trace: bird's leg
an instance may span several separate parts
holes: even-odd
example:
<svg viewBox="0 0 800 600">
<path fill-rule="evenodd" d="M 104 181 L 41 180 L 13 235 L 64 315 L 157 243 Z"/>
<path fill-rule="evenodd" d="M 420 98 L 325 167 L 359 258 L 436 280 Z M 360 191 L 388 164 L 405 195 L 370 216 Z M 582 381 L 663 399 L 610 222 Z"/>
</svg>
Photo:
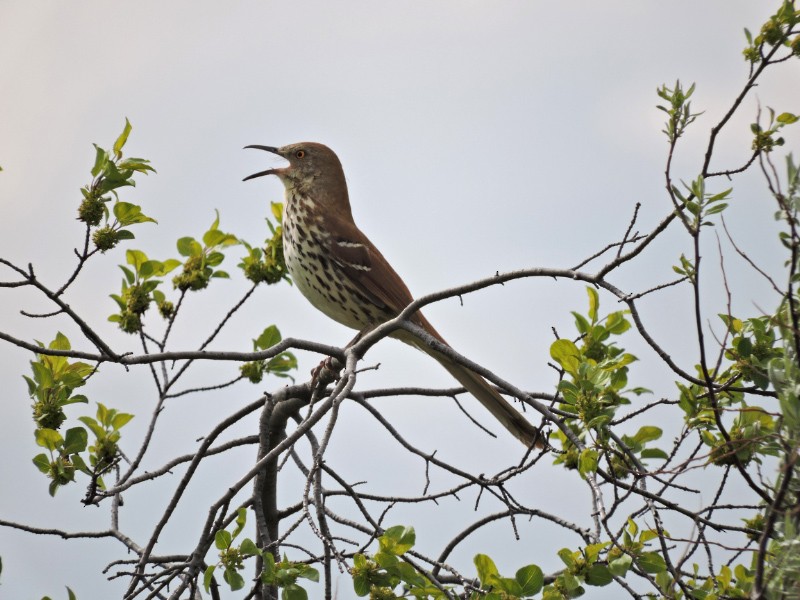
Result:
<svg viewBox="0 0 800 600">
<path fill-rule="evenodd" d="M 338 381 L 340 372 L 345 367 L 337 358 L 328 356 L 316 367 L 311 372 L 311 386 L 313 391 L 320 385 L 326 385 L 331 382 Z M 345 349 L 349 348 L 359 341 L 368 332 L 373 328 L 365 328 L 359 332 L 347 345 Z"/>
<path fill-rule="evenodd" d="M 334 357 L 328 356 L 317 366 L 311 370 L 311 384 L 312 390 L 319 386 L 323 387 L 330 383 L 339 379 L 339 374 L 343 367 L 340 361 Z"/>
</svg>

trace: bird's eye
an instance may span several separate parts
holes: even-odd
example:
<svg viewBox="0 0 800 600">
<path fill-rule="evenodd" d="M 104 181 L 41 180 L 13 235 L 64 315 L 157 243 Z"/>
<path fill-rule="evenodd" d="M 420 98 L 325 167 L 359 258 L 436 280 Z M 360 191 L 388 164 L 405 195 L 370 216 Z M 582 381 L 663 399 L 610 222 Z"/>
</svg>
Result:
<svg viewBox="0 0 800 600">
<path fill-rule="evenodd" d="M 306 154 L 304 150 L 300 149 L 295 152 L 295 156 L 298 158 L 304 158 L 305 154 Z"/>
</svg>

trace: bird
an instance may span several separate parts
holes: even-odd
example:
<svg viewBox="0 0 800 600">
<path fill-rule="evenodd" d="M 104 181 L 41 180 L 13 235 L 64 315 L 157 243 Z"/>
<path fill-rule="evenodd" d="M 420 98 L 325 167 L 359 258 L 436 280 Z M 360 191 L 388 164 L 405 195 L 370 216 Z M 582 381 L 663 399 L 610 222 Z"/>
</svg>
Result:
<svg viewBox="0 0 800 600">
<path fill-rule="evenodd" d="M 266 151 L 287 160 L 289 166 L 268 169 L 245 177 L 245 181 L 269 175 L 276 175 L 284 185 L 285 193 L 282 221 L 282 238 L 285 262 L 292 281 L 313 306 L 332 319 L 359 332 L 358 337 L 398 315 L 413 299 L 408 287 L 377 248 L 356 225 L 352 213 L 344 170 L 336 153 L 322 143 L 302 142 L 278 147 L 263 145 L 249 145 L 244 148 Z M 482 404 L 508 431 L 528 448 L 544 446 L 542 433 L 494 389 L 483 377 L 433 348 L 408 330 L 398 329 L 390 335 L 430 355 L 436 360 Z M 418 310 L 410 320 L 443 345 L 448 344 Z"/>
</svg>

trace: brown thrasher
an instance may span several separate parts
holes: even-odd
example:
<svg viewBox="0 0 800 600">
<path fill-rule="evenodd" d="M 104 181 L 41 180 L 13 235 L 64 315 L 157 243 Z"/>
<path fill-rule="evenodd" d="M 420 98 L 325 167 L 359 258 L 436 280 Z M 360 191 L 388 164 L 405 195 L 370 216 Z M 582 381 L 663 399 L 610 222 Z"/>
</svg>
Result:
<svg viewBox="0 0 800 600">
<path fill-rule="evenodd" d="M 369 239 L 358 229 L 353 220 L 344 173 L 339 159 L 331 149 L 319 143 L 304 142 L 280 147 L 253 145 L 245 147 L 268 151 L 290 161 L 287 167 L 270 169 L 248 176 L 245 180 L 273 174 L 279 177 L 285 188 L 285 201 L 283 217 L 283 246 L 286 265 L 296 286 L 315 307 L 336 321 L 364 333 L 399 314 L 413 299 L 405 283 Z M 527 447 L 544 445 L 541 434 L 491 386 L 479 375 L 430 347 L 410 332 L 401 329 L 394 332 L 392 336 L 421 350 L 434 358 L 489 410 L 496 419 Z M 410 319 L 442 344 L 447 344 L 421 313 L 417 312 Z"/>
</svg>

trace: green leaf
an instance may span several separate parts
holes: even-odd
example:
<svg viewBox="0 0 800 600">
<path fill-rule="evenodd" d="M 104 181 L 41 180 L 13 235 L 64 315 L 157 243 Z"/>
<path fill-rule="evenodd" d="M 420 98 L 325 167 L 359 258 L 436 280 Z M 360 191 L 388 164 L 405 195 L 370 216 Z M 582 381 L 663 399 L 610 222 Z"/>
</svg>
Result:
<svg viewBox="0 0 800 600">
<path fill-rule="evenodd" d="M 723 314 L 717 314 L 723 321 L 728 329 L 729 332 L 733 334 L 741 333 L 743 327 L 743 323 L 740 319 Z"/>
<path fill-rule="evenodd" d="M 494 577 L 499 577 L 499 573 L 495 564 L 489 556 L 482 554 L 477 554 L 473 560 L 477 569 L 478 577 L 482 585 L 488 584 L 490 579 Z"/>
<path fill-rule="evenodd" d="M 35 431 L 35 438 L 38 445 L 53 451 L 57 449 L 63 441 L 62 436 L 55 430 L 47 428 L 41 428 Z"/>
<path fill-rule="evenodd" d="M 641 457 L 644 459 L 650 458 L 655 459 L 662 459 L 666 460 L 668 458 L 668 454 L 664 450 L 657 448 L 647 448 L 641 451 Z"/>
<path fill-rule="evenodd" d="M 600 587 L 608 585 L 614 580 L 608 566 L 600 564 L 594 564 L 589 569 L 585 577 L 586 584 Z"/>
<path fill-rule="evenodd" d="M 246 525 L 247 515 L 247 511 L 245 507 L 240 507 L 237 512 L 237 517 L 235 521 L 236 525 L 231 535 L 231 539 L 235 539 L 241 532 Z"/>
<path fill-rule="evenodd" d="M 566 589 L 570 593 L 567 597 L 573 598 L 582 595 L 582 593 L 576 593 L 580 590 L 582 590 L 581 585 L 581 581 L 574 575 L 568 572 L 563 572 L 560 576 L 561 581 Z"/>
<path fill-rule="evenodd" d="M 319 571 L 316 569 L 307 565 L 303 565 L 303 568 L 299 576 L 300 577 L 315 582 L 319 582 Z M 413 569 L 408 563 L 401 563 L 401 565 L 410 567 Z"/>
<path fill-rule="evenodd" d="M 226 568 L 224 571 L 223 578 L 229 585 L 232 591 L 236 591 L 244 588 L 245 584 L 244 578 L 242 576 L 238 571 L 232 568 Z"/>
<path fill-rule="evenodd" d="M 522 596 L 533 596 L 539 593 L 543 586 L 544 578 L 542 570 L 536 564 L 532 564 L 521 568 L 516 572 L 515 577 L 521 588 Z"/>
<path fill-rule="evenodd" d="M 82 416 L 77 419 L 84 423 L 94 434 L 96 438 L 100 439 L 105 437 L 105 431 L 103 427 L 94 419 L 90 417 L 86 416 Z"/>
<path fill-rule="evenodd" d="M 662 436 L 663 431 L 659 428 L 654 426 L 642 426 L 633 438 L 637 443 L 641 444 L 658 439 Z"/>
<path fill-rule="evenodd" d="M 589 297 L 589 307 L 588 314 L 592 322 L 593 323 L 597 322 L 598 315 L 599 301 L 599 297 L 598 293 L 595 288 L 588 285 L 586 289 Z"/>
<path fill-rule="evenodd" d="M 167 259 L 161 263 L 162 265 L 160 275 L 165 275 L 173 270 L 182 264 L 180 260 L 174 259 Z"/>
<path fill-rule="evenodd" d="M 581 453 L 579 459 L 579 472 L 583 475 L 590 473 L 596 472 L 598 464 L 599 455 L 596 449 L 586 448 Z"/>
<path fill-rule="evenodd" d="M 747 359 L 751 356 L 753 348 L 753 344 L 749 338 L 742 337 L 734 340 L 734 344 L 741 358 Z"/>
<path fill-rule="evenodd" d="M 649 573 L 658 573 L 666 570 L 666 564 L 664 558 L 659 553 L 653 552 L 646 553 L 643 553 L 637 560 L 638 565 L 645 571 Z"/>
<path fill-rule="evenodd" d="M 708 198 L 708 203 L 716 202 L 726 198 L 731 194 L 733 188 L 729 188 L 721 192 L 713 195 Z"/>
<path fill-rule="evenodd" d="M 411 565 L 405 562 L 398 562 L 395 568 L 395 572 L 400 579 L 408 584 L 412 587 L 426 587 L 429 583 L 427 579 L 423 576 Z"/>
<path fill-rule="evenodd" d="M 288 585 L 283 588 L 281 596 L 283 600 L 308 600 L 308 596 L 306 590 L 297 584 L 293 583 Z"/>
<path fill-rule="evenodd" d="M 784 124 L 791 124 L 797 122 L 800 118 L 792 113 L 784 112 L 776 117 L 776 122 Z"/>
<path fill-rule="evenodd" d="M 587 319 L 582 315 L 575 311 L 571 311 L 571 313 L 575 319 L 575 324 L 577 329 L 580 334 L 584 335 L 588 333 L 591 329 L 591 325 Z"/>
<path fill-rule="evenodd" d="M 651 530 L 646 530 L 642 531 L 639 537 L 639 542 L 644 544 L 649 541 L 658 537 L 658 532 L 655 530 L 649 529 Z"/>
<path fill-rule="evenodd" d="M 123 265 L 119 265 L 119 267 L 123 272 L 125 276 L 125 279 L 128 285 L 134 284 L 135 280 L 135 275 L 133 271 Z"/>
<path fill-rule="evenodd" d="M 224 242 L 227 235 L 223 232 L 218 229 L 211 229 L 203 235 L 203 242 L 206 247 L 211 247 L 216 246 Z"/>
<path fill-rule="evenodd" d="M 72 590 L 68 587 L 66 587 L 68 594 L 68 600 L 77 600 L 76 596 Z"/>
<path fill-rule="evenodd" d="M 94 145 L 96 152 L 95 163 L 91 170 L 91 176 L 96 177 L 103 171 L 108 160 L 108 155 L 106 151 L 95 144 Z"/>
<path fill-rule="evenodd" d="M 627 572 L 630 568 L 632 564 L 632 556 L 625 554 L 613 560 L 609 564 L 609 572 L 615 576 L 624 577 Z"/>
<path fill-rule="evenodd" d="M 219 226 L 219 212 L 216 208 L 215 211 L 215 219 L 209 229 L 209 231 L 217 230 Z"/>
<path fill-rule="evenodd" d="M 625 311 L 618 311 L 610 314 L 607 316 L 605 324 L 606 328 L 611 334 L 619 335 L 627 331 L 631 326 L 630 322 L 624 318 Z"/>
<path fill-rule="evenodd" d="M 139 158 L 128 158 L 118 163 L 119 168 L 138 172 L 146 174 L 149 172 L 155 172 L 155 169 L 149 164 L 150 160 Z"/>
<path fill-rule="evenodd" d="M 111 425 L 114 430 L 118 430 L 130 421 L 134 416 L 133 414 L 121 413 L 117 413 L 111 421 Z"/>
<path fill-rule="evenodd" d="M 230 546 L 232 539 L 230 532 L 223 530 L 218 530 L 215 535 L 215 545 L 217 549 L 224 550 Z"/>
<path fill-rule="evenodd" d="M 67 454 L 73 454 L 83 452 L 86 448 L 88 440 L 88 432 L 82 427 L 74 427 L 76 428 L 71 428 L 66 432 L 63 452 Z"/>
<path fill-rule="evenodd" d="M 222 263 L 224 259 L 224 255 L 220 252 L 212 252 L 206 257 L 205 264 L 211 267 L 215 267 Z"/>
<path fill-rule="evenodd" d="M 98 402 L 98 405 L 96 413 L 96 417 L 98 421 L 104 425 L 108 424 L 107 423 L 108 415 L 109 412 L 107 407 L 103 404 Z"/>
<path fill-rule="evenodd" d="M 146 254 L 139 250 L 130 249 L 126 251 L 126 262 L 134 267 L 134 271 L 138 273 L 142 265 L 148 262 L 148 258 Z"/>
<path fill-rule="evenodd" d="M 564 564 L 569 567 L 575 564 L 575 558 L 572 551 L 567 548 L 562 548 L 557 554 Z"/>
<path fill-rule="evenodd" d="M 627 525 L 628 525 L 627 529 L 631 536 L 636 536 L 637 532 L 638 534 L 639 529 L 638 525 L 630 518 L 628 518 L 627 521 Z"/>
<path fill-rule="evenodd" d="M 114 204 L 113 213 L 120 225 L 125 226 L 133 224 L 148 222 L 156 223 L 156 220 L 143 214 L 141 210 L 140 206 L 125 202 L 119 201 Z"/>
<path fill-rule="evenodd" d="M 611 542 L 605 542 L 601 543 L 591 544 L 584 549 L 585 555 L 586 553 L 587 562 L 592 563 L 596 562 L 599 556 L 600 552 L 611 544 Z"/>
<path fill-rule="evenodd" d="M 48 457 L 43 453 L 42 453 L 35 456 L 32 460 L 34 464 L 41 472 L 45 474 L 49 474 L 50 470 L 50 461 Z"/>
<path fill-rule="evenodd" d="M 400 525 L 388 528 L 383 535 L 379 538 L 380 549 L 396 556 L 400 556 L 413 547 L 415 543 L 415 532 L 413 527 L 407 527 Z"/>
<path fill-rule="evenodd" d="M 81 403 L 85 404 L 89 402 L 86 396 L 78 394 L 73 396 L 62 402 L 61 401 L 61 406 L 64 406 L 72 404 Z"/>
<path fill-rule="evenodd" d="M 254 348 L 257 350 L 263 350 L 271 347 L 280 342 L 282 338 L 279 330 L 275 325 L 271 325 L 264 329 L 264 330 L 260 336 L 254 341 Z"/>
<path fill-rule="evenodd" d="M 521 586 L 515 579 L 499 577 L 491 579 L 493 591 L 501 591 L 513 598 L 517 598 L 522 595 Z"/>
<path fill-rule="evenodd" d="M 362 597 L 366 596 L 370 593 L 370 589 L 371 585 L 367 577 L 363 575 L 359 574 L 353 577 L 353 583 L 354 591 L 358 597 Z"/>
<path fill-rule="evenodd" d="M 204 573 L 203 581 L 204 589 L 208 593 L 210 589 L 210 585 L 212 581 L 214 572 L 216 568 L 216 565 L 211 565 L 207 567 Z"/>
<path fill-rule="evenodd" d="M 376 563 L 381 567 L 390 572 L 396 570 L 401 561 L 398 557 L 391 553 L 391 549 L 387 550 L 383 550 L 376 553 L 373 558 Z"/>
<path fill-rule="evenodd" d="M 56 336 L 52 342 L 50 342 L 49 347 L 50 349 L 59 350 L 70 350 L 71 346 L 69 341 L 67 337 L 61 332 L 57 332 Z"/>
<path fill-rule="evenodd" d="M 80 454 L 74 454 L 71 458 L 72 463 L 75 468 L 80 471 L 87 474 L 92 474 Z"/>
<path fill-rule="evenodd" d="M 202 255 L 202 247 L 193 237 L 182 237 L 177 242 L 177 248 L 180 255 L 188 257 Z"/>
<path fill-rule="evenodd" d="M 270 208 L 273 215 L 280 224 L 282 221 L 283 203 L 271 202 Z"/>
<path fill-rule="evenodd" d="M 263 569 L 261 574 L 261 578 L 262 582 L 267 583 L 271 583 L 274 577 L 275 573 L 275 558 L 271 552 L 266 551 L 262 554 L 263 562 Z"/>
<path fill-rule="evenodd" d="M 132 129 L 132 127 L 128 119 L 126 117 L 125 122 L 125 126 L 122 132 L 115 142 L 113 148 L 115 154 L 117 158 L 121 157 L 121 151 L 125 144 Z"/>
<path fill-rule="evenodd" d="M 580 364 L 580 352 L 577 347 L 572 341 L 563 338 L 555 341 L 551 346 L 550 351 L 551 357 L 561 365 L 564 370 L 572 374 L 577 374 L 578 368 Z"/>
</svg>

